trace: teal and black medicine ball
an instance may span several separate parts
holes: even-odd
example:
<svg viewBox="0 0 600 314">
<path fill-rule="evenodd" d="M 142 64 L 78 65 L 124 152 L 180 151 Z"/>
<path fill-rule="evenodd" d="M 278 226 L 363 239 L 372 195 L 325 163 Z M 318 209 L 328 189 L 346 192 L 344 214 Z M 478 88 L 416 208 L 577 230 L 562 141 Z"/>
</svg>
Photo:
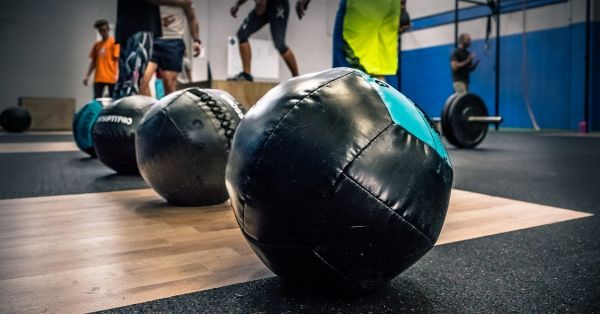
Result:
<svg viewBox="0 0 600 314">
<path fill-rule="evenodd" d="M 136 158 L 135 145 L 135 133 L 144 115 L 156 101 L 154 98 L 141 95 L 132 95 L 117 100 L 103 109 L 94 126 L 92 134 L 95 150 L 100 161 L 108 167 L 120 174 L 139 174 Z"/>
<path fill-rule="evenodd" d="M 95 124 L 103 108 L 102 104 L 96 100 L 92 100 L 76 113 L 73 120 L 72 129 L 75 141 L 78 148 L 92 157 L 96 157 L 96 153 L 94 149 L 92 131 Z"/>
<path fill-rule="evenodd" d="M 425 114 L 411 101 L 389 85 L 354 69 L 336 68 L 327 71 L 299 76 L 279 85 L 267 93 L 245 116 L 236 130 L 226 171 L 226 183 L 234 213 L 241 231 L 259 258 L 276 274 L 287 280 L 304 284 L 344 286 L 361 291 L 374 289 L 389 281 L 416 262 L 433 247 L 441 231 L 449 202 L 453 173 L 448 155 L 437 131 Z"/>
</svg>

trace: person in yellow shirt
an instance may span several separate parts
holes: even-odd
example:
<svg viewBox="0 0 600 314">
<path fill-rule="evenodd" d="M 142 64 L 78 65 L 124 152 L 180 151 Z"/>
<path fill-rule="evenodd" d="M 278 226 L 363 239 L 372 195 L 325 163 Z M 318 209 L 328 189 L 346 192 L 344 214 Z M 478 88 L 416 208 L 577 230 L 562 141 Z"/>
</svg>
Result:
<svg viewBox="0 0 600 314">
<path fill-rule="evenodd" d="M 401 27 L 401 5 L 407 2 L 398 0 L 379 0 L 375 1 L 355 0 L 340 0 L 340 5 L 335 20 L 333 36 L 333 67 L 349 67 L 358 69 L 384 81 L 384 76 L 396 75 L 398 68 L 398 43 L 399 31 L 406 30 Z"/>
<path fill-rule="evenodd" d="M 96 28 L 102 39 L 95 43 L 90 53 L 91 61 L 83 81 L 84 85 L 88 86 L 90 76 L 95 70 L 93 87 L 94 89 L 94 98 L 98 98 L 103 97 L 105 88 L 108 88 L 108 93 L 109 97 L 114 97 L 114 87 L 118 77 L 118 62 L 120 47 L 115 42 L 114 37 L 110 36 L 110 27 L 107 20 L 102 19 L 95 22 L 94 27 Z"/>
</svg>

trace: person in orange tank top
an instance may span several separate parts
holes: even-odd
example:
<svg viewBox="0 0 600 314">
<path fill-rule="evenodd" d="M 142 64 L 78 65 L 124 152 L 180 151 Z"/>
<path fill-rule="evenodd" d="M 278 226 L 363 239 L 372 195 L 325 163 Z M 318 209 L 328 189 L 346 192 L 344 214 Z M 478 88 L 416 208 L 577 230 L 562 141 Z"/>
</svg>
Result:
<svg viewBox="0 0 600 314">
<path fill-rule="evenodd" d="M 90 76 L 92 72 L 95 72 L 93 85 L 94 89 L 94 98 L 98 98 L 103 97 L 105 88 L 108 88 L 108 96 L 113 97 L 115 83 L 117 82 L 118 72 L 119 45 L 115 43 L 114 37 L 110 36 L 110 27 L 107 20 L 102 19 L 95 22 L 94 27 L 96 28 L 102 39 L 95 43 L 90 53 L 90 57 L 91 61 L 83 81 L 84 85 L 88 86 Z"/>
</svg>

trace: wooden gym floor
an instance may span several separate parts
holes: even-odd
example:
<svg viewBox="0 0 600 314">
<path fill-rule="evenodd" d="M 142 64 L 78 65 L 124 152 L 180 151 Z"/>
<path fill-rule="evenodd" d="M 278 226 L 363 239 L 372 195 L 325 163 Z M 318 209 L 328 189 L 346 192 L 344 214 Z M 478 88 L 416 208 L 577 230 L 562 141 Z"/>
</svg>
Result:
<svg viewBox="0 0 600 314">
<path fill-rule="evenodd" d="M 14 312 L 49 313 L 58 312 L 87 312 L 113 308 L 262 278 L 273 275 L 255 256 L 241 235 L 229 204 L 200 208 L 169 207 L 151 188 L 124 191 L 0 200 L 0 309 L 1 313 Z M 453 190 L 448 214 L 438 245 L 590 216 L 586 213 L 518 201 L 458 190 Z"/>
</svg>

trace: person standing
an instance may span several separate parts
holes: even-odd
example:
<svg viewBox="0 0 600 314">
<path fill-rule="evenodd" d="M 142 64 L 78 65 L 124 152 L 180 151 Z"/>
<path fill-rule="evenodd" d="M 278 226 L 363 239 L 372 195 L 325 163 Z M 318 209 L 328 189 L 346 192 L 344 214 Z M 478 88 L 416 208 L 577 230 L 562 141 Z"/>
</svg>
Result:
<svg viewBox="0 0 600 314">
<path fill-rule="evenodd" d="M 145 71 L 140 93 L 146 95 L 150 96 L 149 82 L 158 69 L 162 78 L 166 96 L 176 90 L 177 80 L 177 76 L 183 69 L 183 63 L 186 47 L 184 41 L 186 20 L 192 39 L 192 47 L 195 57 L 199 56 L 201 51 L 201 41 L 199 37 L 199 24 L 197 20 L 193 5 L 190 1 L 182 5 L 177 6 L 163 5 L 160 6 L 160 11 L 162 30 L 162 36 L 154 39 L 152 56 Z"/>
<path fill-rule="evenodd" d="M 94 98 L 99 98 L 103 97 L 105 89 L 108 89 L 108 96 L 112 98 L 114 95 L 114 87 L 117 80 L 119 51 L 120 46 L 116 43 L 114 38 L 110 34 L 110 27 L 107 20 L 102 19 L 95 22 L 94 26 L 100 35 L 102 39 L 95 43 L 89 55 L 91 60 L 86 74 L 83 80 L 83 85 L 88 86 L 90 76 L 94 71 L 94 80 L 93 84 Z"/>
<path fill-rule="evenodd" d="M 375 1 L 353 0 L 341 0 L 335 21 L 333 39 L 333 67 L 349 67 L 358 69 L 382 80 L 388 75 L 396 75 L 398 68 L 398 40 L 401 22 L 401 2 L 397 0 L 381 0 Z"/>
<path fill-rule="evenodd" d="M 164 5 L 177 6 L 182 7 L 191 5 L 191 0 L 118 0 L 117 5 L 117 17 L 115 35 L 116 42 L 121 45 L 121 52 L 119 60 L 119 78 L 115 90 L 115 97 L 119 98 L 140 93 L 141 84 L 147 65 L 152 55 L 154 37 L 162 37 L 162 30 L 159 6 Z"/>
<path fill-rule="evenodd" d="M 453 86 L 455 93 L 466 93 L 470 89 L 468 88 L 470 81 L 470 72 L 476 69 L 480 59 L 476 59 L 476 55 L 468 50 L 471 44 L 471 36 L 465 32 L 458 37 L 458 48 L 454 50 L 451 56 L 451 62 L 450 62 L 452 74 Z"/>
<path fill-rule="evenodd" d="M 298 66 L 293 51 L 286 45 L 285 38 L 290 9 L 289 0 L 255 0 L 255 7 L 244 20 L 237 33 L 240 54 L 242 63 L 243 71 L 230 80 L 247 81 L 253 81 L 253 77 L 251 74 L 251 47 L 248 41 L 249 37 L 260 29 L 266 24 L 270 24 L 271 35 L 276 49 L 277 49 L 290 71 L 292 76 L 298 76 Z M 296 12 L 300 20 L 304 15 L 310 0 L 298 0 L 296 7 Z M 247 0 L 237 0 L 236 4 L 229 10 L 232 17 L 236 18 L 240 6 L 244 4 Z"/>
</svg>

